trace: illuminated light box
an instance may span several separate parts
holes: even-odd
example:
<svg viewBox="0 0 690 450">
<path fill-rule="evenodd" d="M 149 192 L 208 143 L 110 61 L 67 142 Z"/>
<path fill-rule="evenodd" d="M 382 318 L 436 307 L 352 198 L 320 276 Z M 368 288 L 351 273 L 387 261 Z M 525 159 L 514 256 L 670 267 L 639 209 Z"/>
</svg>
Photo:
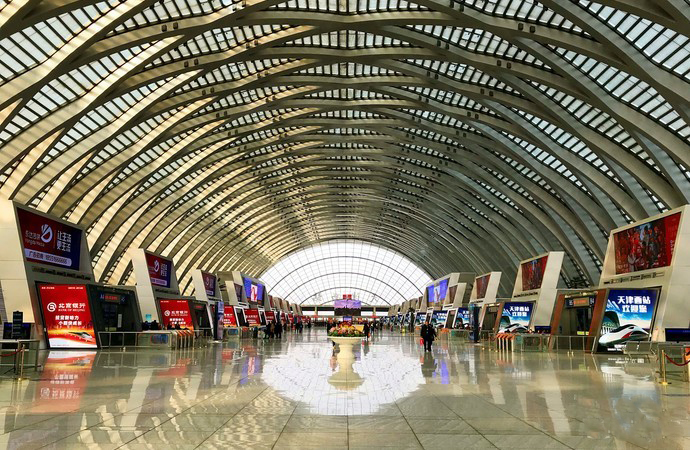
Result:
<svg viewBox="0 0 690 450">
<path fill-rule="evenodd" d="M 56 284 L 38 284 L 38 290 L 49 348 L 70 348 L 93 349 L 98 348 L 86 285 Z"/>
<path fill-rule="evenodd" d="M 76 227 L 65 224 L 21 208 L 16 208 L 24 254 L 26 261 L 60 267 L 78 271 L 80 267 L 80 259 L 82 230 Z"/>
<path fill-rule="evenodd" d="M 174 328 L 178 325 L 182 328 L 194 329 L 194 326 L 188 300 L 174 299 L 160 299 L 159 302 L 162 318 L 162 324 L 166 329 L 171 324 Z"/>
</svg>

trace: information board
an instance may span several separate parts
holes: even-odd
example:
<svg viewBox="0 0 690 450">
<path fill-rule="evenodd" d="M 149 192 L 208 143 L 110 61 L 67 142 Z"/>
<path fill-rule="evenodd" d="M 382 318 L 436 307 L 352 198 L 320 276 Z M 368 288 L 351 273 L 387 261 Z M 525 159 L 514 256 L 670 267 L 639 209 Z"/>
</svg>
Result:
<svg viewBox="0 0 690 450">
<path fill-rule="evenodd" d="M 166 259 L 152 254 L 148 252 L 145 252 L 146 261 L 149 277 L 152 285 L 165 288 L 171 288 L 171 278 L 173 265 L 171 260 Z"/>
</svg>

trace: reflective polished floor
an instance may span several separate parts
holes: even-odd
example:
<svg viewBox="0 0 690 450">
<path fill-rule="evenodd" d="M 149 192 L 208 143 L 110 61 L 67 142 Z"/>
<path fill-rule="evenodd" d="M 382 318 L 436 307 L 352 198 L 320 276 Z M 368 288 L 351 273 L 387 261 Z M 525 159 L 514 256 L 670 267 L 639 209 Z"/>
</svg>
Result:
<svg viewBox="0 0 690 450">
<path fill-rule="evenodd" d="M 236 340 L 202 349 L 173 352 L 150 351 L 52 352 L 45 354 L 45 369 L 24 382 L 1 380 L 0 448 L 21 449 L 49 448 L 60 449 L 174 449 L 391 448 L 464 449 L 468 448 L 535 449 L 557 448 L 690 449 L 690 389 L 687 383 L 677 382 L 664 387 L 654 382 L 653 367 L 641 361 L 627 362 L 623 357 L 553 354 L 500 354 L 462 343 L 438 342 L 432 354 L 424 354 L 417 338 L 384 332 L 374 336 L 371 343 L 355 346 L 354 378 L 345 383 L 337 382 L 340 367 L 323 330 L 313 330 L 302 335 L 288 335 L 281 341 Z"/>
</svg>

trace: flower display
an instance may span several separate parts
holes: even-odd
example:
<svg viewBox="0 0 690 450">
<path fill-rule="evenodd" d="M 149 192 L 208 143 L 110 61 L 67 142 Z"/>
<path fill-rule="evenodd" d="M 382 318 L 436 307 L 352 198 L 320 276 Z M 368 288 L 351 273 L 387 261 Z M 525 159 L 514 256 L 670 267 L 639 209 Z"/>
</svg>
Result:
<svg viewBox="0 0 690 450">
<path fill-rule="evenodd" d="M 365 337 L 364 333 L 351 325 L 341 325 L 332 329 L 328 334 L 329 336 L 334 337 Z"/>
</svg>

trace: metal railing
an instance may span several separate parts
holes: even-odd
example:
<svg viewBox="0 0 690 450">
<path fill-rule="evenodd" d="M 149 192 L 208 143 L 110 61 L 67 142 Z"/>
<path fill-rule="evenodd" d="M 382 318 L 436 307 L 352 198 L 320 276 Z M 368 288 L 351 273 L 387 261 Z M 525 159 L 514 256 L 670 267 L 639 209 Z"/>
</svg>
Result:
<svg viewBox="0 0 690 450">
<path fill-rule="evenodd" d="M 570 335 L 551 335 L 552 342 L 551 347 L 555 352 L 563 351 L 570 353 L 577 351 L 587 352 L 593 350 L 588 342 L 591 338 L 591 336 Z"/>
<path fill-rule="evenodd" d="M 40 366 L 38 362 L 40 340 L 23 340 L 0 340 L 0 366 L 8 367 L 12 365 L 14 375 L 19 378 L 23 378 L 24 369 L 28 367 L 36 369 Z M 9 346 L 14 348 L 7 348 Z"/>
<path fill-rule="evenodd" d="M 202 346 L 207 346 L 209 341 L 212 337 L 212 333 L 210 328 L 206 329 L 190 330 L 178 330 L 140 331 L 98 331 L 101 348 L 124 348 L 128 347 L 143 348 L 168 348 L 175 349 L 188 348 Z"/>
<path fill-rule="evenodd" d="M 690 345 L 686 344 L 668 343 L 660 343 L 658 345 L 658 354 L 659 372 L 660 378 L 659 382 L 664 385 L 670 384 L 668 381 L 668 376 L 686 382 L 690 382 Z"/>
</svg>

